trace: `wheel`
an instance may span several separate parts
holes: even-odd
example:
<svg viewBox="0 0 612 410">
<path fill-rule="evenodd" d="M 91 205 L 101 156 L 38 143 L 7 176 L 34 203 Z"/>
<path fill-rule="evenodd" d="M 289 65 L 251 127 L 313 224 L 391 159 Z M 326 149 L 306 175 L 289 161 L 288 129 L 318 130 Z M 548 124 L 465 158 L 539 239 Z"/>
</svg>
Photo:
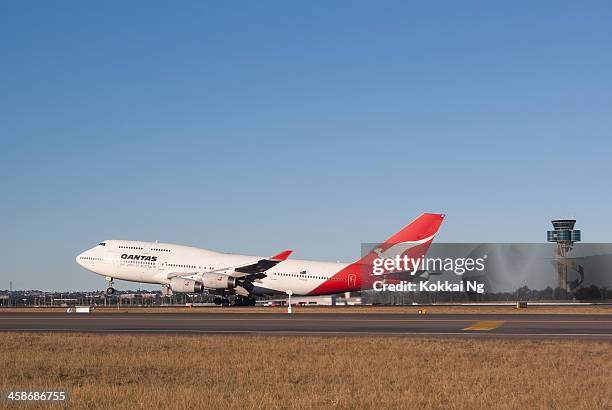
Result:
<svg viewBox="0 0 612 410">
<path fill-rule="evenodd" d="M 219 305 L 223 304 L 224 299 L 222 298 L 216 297 L 213 299 L 213 303 L 217 305 Z"/>
<path fill-rule="evenodd" d="M 224 307 L 226 307 L 230 306 L 230 304 L 229 300 L 225 299 L 224 299 L 222 303 L 223 308 Z"/>
<path fill-rule="evenodd" d="M 106 294 L 109 295 L 109 296 L 114 294 L 115 293 L 115 289 L 112 287 L 108 287 L 106 290 Z"/>
<path fill-rule="evenodd" d="M 238 298 L 234 301 L 233 306 L 255 306 L 256 301 L 254 300 L 256 299 L 248 298 L 244 298 L 240 297 L 242 298 Z"/>
</svg>

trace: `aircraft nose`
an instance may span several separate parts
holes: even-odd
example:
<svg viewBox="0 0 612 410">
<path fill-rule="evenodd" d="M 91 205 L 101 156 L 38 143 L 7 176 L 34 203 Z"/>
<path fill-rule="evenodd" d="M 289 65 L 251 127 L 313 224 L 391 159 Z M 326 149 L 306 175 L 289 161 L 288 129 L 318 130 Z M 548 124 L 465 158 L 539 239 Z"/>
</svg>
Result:
<svg viewBox="0 0 612 410">
<path fill-rule="evenodd" d="M 77 255 L 75 259 L 77 264 L 81 266 L 83 266 L 82 259 L 83 255 L 84 257 L 85 252 L 83 252 L 78 255 Z"/>
</svg>

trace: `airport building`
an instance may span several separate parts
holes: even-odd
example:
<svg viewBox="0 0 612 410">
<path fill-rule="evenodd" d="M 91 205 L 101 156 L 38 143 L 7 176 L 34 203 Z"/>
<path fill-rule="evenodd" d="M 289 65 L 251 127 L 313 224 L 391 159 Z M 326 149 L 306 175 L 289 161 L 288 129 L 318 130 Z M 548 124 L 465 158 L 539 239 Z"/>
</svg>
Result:
<svg viewBox="0 0 612 410">
<path fill-rule="evenodd" d="M 557 276 L 557 288 L 563 292 L 570 292 L 573 290 L 568 279 L 568 271 L 571 267 L 571 263 L 568 259 L 568 255 L 573 248 L 575 243 L 581 241 L 581 231 L 574 229 L 576 219 L 558 219 L 551 221 L 554 229 L 547 231 L 547 241 L 556 244 L 556 249 L 555 253 Z"/>
</svg>

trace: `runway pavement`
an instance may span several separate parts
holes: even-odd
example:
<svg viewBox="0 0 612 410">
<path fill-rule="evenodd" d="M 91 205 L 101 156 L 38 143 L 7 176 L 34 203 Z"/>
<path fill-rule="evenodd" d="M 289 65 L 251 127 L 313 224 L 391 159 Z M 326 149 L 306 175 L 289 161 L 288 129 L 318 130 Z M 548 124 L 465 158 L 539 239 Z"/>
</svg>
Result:
<svg viewBox="0 0 612 410">
<path fill-rule="evenodd" d="M 279 313 L 192 313 L 188 314 L 172 313 L 35 313 L 1 312 L 0 317 L 0 331 L 67 332 L 141 333 L 206 334 L 308 335 L 331 336 L 353 335 L 358 336 L 376 335 L 421 336 L 543 338 L 595 338 L 612 340 L 612 315 L 562 314 L 433 314 L 429 315 L 348 313 L 295 313 L 291 315 Z"/>
</svg>

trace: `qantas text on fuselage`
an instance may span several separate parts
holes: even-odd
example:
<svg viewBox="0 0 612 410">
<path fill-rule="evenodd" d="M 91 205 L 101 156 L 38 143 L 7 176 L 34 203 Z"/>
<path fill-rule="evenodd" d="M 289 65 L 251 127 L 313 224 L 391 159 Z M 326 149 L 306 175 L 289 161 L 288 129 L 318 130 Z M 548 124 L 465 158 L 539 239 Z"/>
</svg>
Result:
<svg viewBox="0 0 612 410">
<path fill-rule="evenodd" d="M 397 255 L 419 256 L 424 255 L 432 242 L 444 218 L 442 214 L 424 213 L 373 250 L 353 263 L 341 263 L 288 259 L 292 251 L 287 250 L 270 257 L 262 257 L 222 253 L 204 249 L 175 244 L 122 240 L 107 240 L 75 257 L 77 263 L 88 270 L 105 277 L 109 284 L 107 293 L 114 294 L 113 279 L 152 284 L 160 284 L 165 292 L 194 293 L 206 291 L 222 298 L 232 297 L 255 302 L 253 296 L 269 296 L 290 293 L 297 295 L 312 296 L 371 289 L 373 282 L 381 278 L 372 275 L 372 261 L 384 253 L 392 252 Z"/>
</svg>

